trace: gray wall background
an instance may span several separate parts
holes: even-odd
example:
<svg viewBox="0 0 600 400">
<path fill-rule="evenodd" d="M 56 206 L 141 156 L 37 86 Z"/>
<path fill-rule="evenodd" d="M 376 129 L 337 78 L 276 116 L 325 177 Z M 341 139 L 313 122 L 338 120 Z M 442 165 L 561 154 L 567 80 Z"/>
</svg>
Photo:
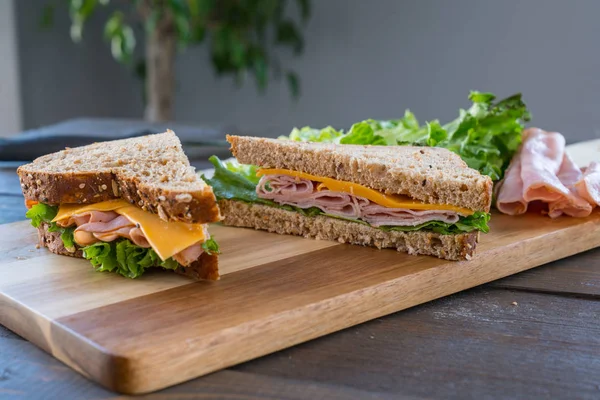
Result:
<svg viewBox="0 0 600 400">
<path fill-rule="evenodd" d="M 270 84 L 266 95 L 259 95 L 252 80 L 239 90 L 231 79 L 216 79 L 210 66 L 206 46 L 194 48 L 177 57 L 176 121 L 206 124 L 232 123 L 251 133 L 269 135 L 287 134 L 293 126 L 333 126 L 347 128 L 352 122 L 367 118 L 391 118 L 400 116 L 406 107 L 412 109 L 421 120 L 438 118 L 444 122 L 455 117 L 459 108 L 468 106 L 468 90 L 494 91 L 500 97 L 521 91 L 534 116 L 534 125 L 564 133 L 569 142 L 600 137 L 600 1 L 594 0 L 313 0 L 313 16 L 305 32 L 306 51 L 299 59 L 287 53 L 281 57 L 284 64 L 294 66 L 302 79 L 302 98 L 296 102 L 291 100 L 284 82 Z M 80 45 L 71 43 L 68 33 L 68 18 L 65 12 L 57 18 L 52 32 L 43 32 L 37 26 L 42 0 L 16 1 L 22 88 L 24 127 L 30 128 L 78 116 L 137 117 L 143 115 L 139 83 L 129 72 L 111 59 L 108 46 L 101 38 L 103 17 L 91 21 Z"/>
</svg>

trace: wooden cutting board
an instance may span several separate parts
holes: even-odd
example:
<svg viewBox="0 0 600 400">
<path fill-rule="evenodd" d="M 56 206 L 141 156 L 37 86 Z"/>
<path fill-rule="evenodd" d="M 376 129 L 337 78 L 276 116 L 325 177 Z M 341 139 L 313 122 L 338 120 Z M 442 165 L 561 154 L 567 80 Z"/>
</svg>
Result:
<svg viewBox="0 0 600 400">
<path fill-rule="evenodd" d="M 535 214 L 517 218 L 494 214 L 491 225 L 492 233 L 482 236 L 478 254 L 473 261 L 451 262 L 425 256 L 411 256 L 391 250 L 381 250 L 215 225 L 210 230 L 222 246 L 221 268 L 223 275 L 221 281 L 195 283 L 171 273 L 158 271 L 133 281 L 110 273 L 96 273 L 85 260 L 53 255 L 44 249 L 36 249 L 36 232 L 26 221 L 0 226 L 0 322 L 84 375 L 113 390 L 126 393 L 138 393 L 154 391 L 366 321 L 596 247 L 600 245 L 600 211 L 585 219 L 561 218 L 553 220 Z"/>
</svg>

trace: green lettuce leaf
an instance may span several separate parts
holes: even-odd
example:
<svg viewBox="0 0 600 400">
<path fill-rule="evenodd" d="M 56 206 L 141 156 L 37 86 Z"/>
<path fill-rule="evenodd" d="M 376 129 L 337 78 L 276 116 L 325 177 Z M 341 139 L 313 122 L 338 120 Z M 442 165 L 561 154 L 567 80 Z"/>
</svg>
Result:
<svg viewBox="0 0 600 400">
<path fill-rule="evenodd" d="M 286 205 L 281 205 L 273 201 L 259 198 L 249 177 L 244 174 L 251 169 L 242 169 L 228 162 L 222 162 L 216 155 L 209 158 L 215 168 L 215 172 L 212 178 L 202 177 L 207 183 L 211 185 L 218 200 L 224 199 L 241 201 L 249 203 L 259 203 L 273 207 L 301 213 L 310 217 L 322 215 L 368 225 L 366 222 L 343 218 L 327 214 L 317 207 L 312 207 L 307 209 Z M 489 229 L 488 222 L 491 217 L 489 213 L 477 212 L 470 216 L 462 217 L 456 224 L 450 224 L 437 221 L 432 221 L 416 226 L 397 227 L 393 226 L 384 226 L 378 228 L 387 231 L 395 230 L 400 231 L 409 231 L 424 230 L 436 232 L 442 234 L 452 234 L 468 232 L 478 230 L 487 233 Z M 241 183 L 240 187 L 235 186 Z"/>
<path fill-rule="evenodd" d="M 62 231 L 60 237 L 65 247 L 69 252 L 74 253 L 76 250 L 76 245 L 74 239 L 74 228 L 69 227 L 67 228 L 61 228 Z"/>
<path fill-rule="evenodd" d="M 312 142 L 337 142 L 343 135 L 343 131 L 338 131 L 330 126 L 322 129 L 315 129 L 308 127 L 304 127 L 300 129 L 294 128 L 288 137 L 283 136 L 279 138 L 289 139 L 297 141 Z"/>
<path fill-rule="evenodd" d="M 212 238 L 202 244 L 203 251 L 210 255 L 215 254 L 220 254 L 220 251 L 218 243 Z"/>
<path fill-rule="evenodd" d="M 29 209 L 26 213 L 26 218 L 31 219 L 31 225 L 38 228 L 42 222 L 50 223 L 54 218 L 58 212 L 58 207 L 56 207 L 41 203 L 37 203 Z"/>
<path fill-rule="evenodd" d="M 340 144 L 359 144 L 368 143 L 372 145 L 387 145 L 386 139 L 381 135 L 375 133 L 378 129 L 377 121 L 371 120 L 361 122 L 353 124 L 347 135 L 340 139 Z"/>
<path fill-rule="evenodd" d="M 176 269 L 179 265 L 174 259 L 170 258 L 163 261 L 152 248 L 141 248 L 125 238 L 121 240 L 110 242 L 100 242 L 87 246 L 82 249 L 84 258 L 88 259 L 94 267 L 96 271 L 105 271 L 114 272 L 128 278 L 134 279 L 139 277 L 149 268 L 158 266 L 170 270 Z"/>
<path fill-rule="evenodd" d="M 346 135 L 339 131 L 337 136 L 310 133 L 322 131 L 306 127 L 299 131 L 295 129 L 287 139 L 299 141 L 309 141 L 367 145 L 404 145 L 433 146 L 446 148 L 458 154 L 470 167 L 478 170 L 483 174 L 488 175 L 495 181 L 501 179 L 509 163 L 521 142 L 521 133 L 524 128 L 524 122 L 529 121 L 531 116 L 519 93 L 496 103 L 494 94 L 472 91 L 469 97 L 473 105 L 467 110 L 459 110 L 459 117 L 443 126 L 436 120 L 428 122 L 421 126 L 414 115 L 408 109 L 402 118 L 394 120 L 380 121 L 370 119 L 354 124 Z"/>
<path fill-rule="evenodd" d="M 91 262 L 96 271 L 112 271 L 116 268 L 118 268 L 118 264 L 116 256 L 116 247 L 114 252 L 110 242 L 98 242 L 83 248 L 83 256 Z"/>
<path fill-rule="evenodd" d="M 259 183 L 260 177 L 257 176 L 258 167 L 254 165 L 241 164 L 236 160 L 232 160 L 227 163 L 227 169 L 232 172 L 236 173 L 242 176 L 255 185 Z"/>
<path fill-rule="evenodd" d="M 52 221 L 58 212 L 58 207 L 40 203 L 38 203 L 26 212 L 26 218 L 30 219 L 32 226 L 38 228 L 42 222 L 48 223 L 48 232 L 60 232 L 60 237 L 66 249 L 71 252 L 75 252 L 76 248 L 73 238 L 74 232 L 74 227 L 62 227 Z"/>
<path fill-rule="evenodd" d="M 256 175 L 257 166 L 245 166 L 248 168 L 240 168 L 238 162 L 223 162 L 216 156 L 212 156 L 208 159 L 213 165 L 215 169 L 213 177 L 209 178 L 202 174 L 202 179 L 211 186 L 218 200 L 222 199 L 243 201 L 249 203 L 257 203 L 296 212 L 302 213 L 303 215 L 312 216 L 322 213 L 320 209 L 313 207 L 308 209 L 304 209 L 287 205 L 280 205 L 271 200 L 259 198 L 256 192 L 256 188 L 258 181 Z"/>
<path fill-rule="evenodd" d="M 218 199 L 231 199 L 249 202 L 253 202 L 267 204 L 271 201 L 259 198 L 256 193 L 257 180 L 256 179 L 256 167 L 241 168 L 233 162 L 224 163 L 217 156 L 211 156 L 209 160 L 215 168 L 213 178 L 208 178 L 203 174 L 202 179 L 212 186 L 214 192 Z"/>
</svg>

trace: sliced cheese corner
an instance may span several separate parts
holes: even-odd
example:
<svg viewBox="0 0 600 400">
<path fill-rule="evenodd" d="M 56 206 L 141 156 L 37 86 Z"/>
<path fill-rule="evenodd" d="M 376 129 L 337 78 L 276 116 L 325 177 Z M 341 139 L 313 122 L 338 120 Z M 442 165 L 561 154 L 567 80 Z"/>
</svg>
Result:
<svg viewBox="0 0 600 400">
<path fill-rule="evenodd" d="M 385 207 L 394 208 L 400 208 L 418 210 L 447 210 L 454 211 L 462 215 L 471 215 L 475 212 L 469 209 L 447 204 L 430 204 L 415 200 L 407 196 L 392 194 L 386 194 L 359 184 L 325 177 L 321 177 L 301 172 L 284 169 L 259 169 L 256 176 L 271 175 L 275 174 L 291 176 L 318 182 L 317 190 L 323 190 L 328 189 L 334 191 L 347 193 L 365 198 Z"/>
<path fill-rule="evenodd" d="M 159 218 L 159 216 L 141 209 L 121 199 L 116 199 L 87 205 L 73 204 L 60 204 L 58 213 L 52 222 L 54 222 L 66 219 L 74 215 L 92 211 L 114 211 L 121 215 L 125 216 L 134 223 L 139 225 L 151 246 L 163 261 L 192 245 L 206 240 L 205 229 L 202 224 L 191 224 L 180 222 L 167 222 Z"/>
<path fill-rule="evenodd" d="M 73 215 L 80 214 L 85 212 L 94 211 L 112 211 L 122 207 L 131 206 L 131 204 L 126 201 L 122 199 L 116 199 L 114 200 L 104 201 L 102 202 L 89 204 L 85 205 L 81 204 L 60 204 L 58 212 L 52 222 L 54 222 L 69 218 Z"/>
</svg>

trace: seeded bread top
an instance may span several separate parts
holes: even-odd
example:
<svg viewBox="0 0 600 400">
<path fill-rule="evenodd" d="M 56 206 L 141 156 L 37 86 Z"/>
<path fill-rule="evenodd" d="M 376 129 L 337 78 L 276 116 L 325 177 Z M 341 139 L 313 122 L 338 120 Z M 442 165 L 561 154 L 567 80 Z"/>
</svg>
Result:
<svg viewBox="0 0 600 400">
<path fill-rule="evenodd" d="M 436 204 L 448 204 L 473 210 L 489 212 L 492 195 L 492 179 L 471 168 L 456 154 L 443 148 L 404 146 L 369 146 L 295 142 L 287 140 L 233 136 L 228 135 L 227 139 L 231 144 L 231 151 L 240 163 L 257 165 L 264 168 L 277 168 L 293 170 L 319 176 L 357 183 L 390 194 L 402 194 L 427 203 Z"/>
<path fill-rule="evenodd" d="M 181 221 L 191 223 L 205 223 L 217 221 L 220 217 L 212 189 L 196 173 L 182 149 L 181 144 L 174 132 L 169 130 L 165 133 L 99 143 L 76 148 L 68 148 L 62 151 L 37 158 L 32 163 L 21 166 L 17 171 L 25 198 L 50 204 L 73 203 L 93 203 L 118 198 L 123 198 L 145 210 L 155 213 L 165 220 Z"/>
</svg>

